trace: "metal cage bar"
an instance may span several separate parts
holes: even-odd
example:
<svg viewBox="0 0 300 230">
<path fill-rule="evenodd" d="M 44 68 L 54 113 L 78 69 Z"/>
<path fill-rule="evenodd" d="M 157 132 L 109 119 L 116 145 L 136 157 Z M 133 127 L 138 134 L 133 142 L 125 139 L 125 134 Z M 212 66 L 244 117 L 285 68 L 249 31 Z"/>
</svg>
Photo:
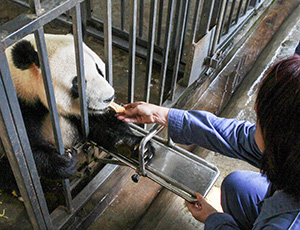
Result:
<svg viewBox="0 0 300 230">
<path fill-rule="evenodd" d="M 0 132 L 2 143 L 10 163 L 21 194 L 31 222 L 34 229 L 52 229 L 52 223 L 39 179 L 32 154 L 25 127 L 18 102 L 17 96 L 14 90 L 14 86 L 11 78 L 5 53 L 0 50 L 0 55 L 1 59 L 0 64 L 0 122 L 1 132 Z"/>
<path fill-rule="evenodd" d="M 188 7 L 189 0 L 184 0 L 180 3 L 182 3 L 182 7 L 181 5 L 182 11 L 181 13 L 179 25 L 181 25 L 180 28 L 180 34 L 179 43 L 176 50 L 175 61 L 174 69 L 173 70 L 171 88 L 170 99 L 172 102 L 175 98 L 175 92 L 176 88 L 177 80 L 179 70 L 181 51 L 182 53 L 182 47 L 184 36 L 184 32 L 183 28 L 185 27 L 187 11 Z"/>
<path fill-rule="evenodd" d="M 131 103 L 134 101 L 134 95 L 135 75 L 135 70 L 136 50 L 136 36 L 137 16 L 137 0 L 131 0 L 131 15 L 130 13 L 131 19 L 130 31 L 129 42 L 129 57 L 130 55 L 129 62 L 129 67 L 128 86 L 128 102 Z"/>
<path fill-rule="evenodd" d="M 124 30 L 125 29 L 124 24 L 125 26 L 125 5 L 124 0 L 121 0 L 121 30 Z"/>
<path fill-rule="evenodd" d="M 112 51 L 112 16 L 111 9 L 112 3 L 111 5 L 111 0 L 107 0 L 106 2 L 105 0 L 105 9 L 106 15 L 104 23 L 104 31 L 105 39 L 104 43 L 105 49 L 105 59 L 106 69 L 105 67 L 106 74 L 106 78 L 111 85 L 113 86 L 113 70 Z"/>
<path fill-rule="evenodd" d="M 150 18 L 149 22 L 149 26 L 148 41 L 149 41 L 147 55 L 147 65 L 146 70 L 145 89 L 144 100 L 147 102 L 149 102 L 150 98 L 150 87 L 152 72 L 153 57 L 154 51 L 155 32 L 156 20 L 157 14 L 156 16 L 157 10 L 157 0 L 151 0 Z"/>
<path fill-rule="evenodd" d="M 84 136 L 86 139 L 89 133 L 89 125 L 87 108 L 86 93 L 86 87 L 85 80 L 84 67 L 83 50 L 82 27 L 81 22 L 82 24 L 80 4 L 75 6 L 75 7 L 71 9 L 72 16 L 73 20 L 73 26 L 74 42 L 76 57 L 76 63 L 77 73 L 79 92 L 79 97 L 81 113 L 81 124 Z"/>
<path fill-rule="evenodd" d="M 158 35 L 156 39 L 157 40 L 156 43 L 159 47 L 161 43 L 161 37 L 160 35 L 162 31 L 163 15 L 164 0 L 160 0 L 159 7 L 158 20 L 158 24 L 157 33 Z"/>
<path fill-rule="evenodd" d="M 231 4 L 232 4 L 231 7 L 231 8 L 228 20 L 226 21 L 228 21 L 227 26 L 226 33 L 228 33 L 231 27 L 232 23 L 234 10 L 235 10 L 236 0 L 233 0 Z"/>
<path fill-rule="evenodd" d="M 201 6 L 202 0 L 197 0 L 196 3 L 194 12 L 194 16 L 192 24 L 192 30 L 191 43 L 195 43 L 196 41 L 196 37 L 198 25 L 200 17 Z"/>
<path fill-rule="evenodd" d="M 170 44 L 171 36 L 171 32 L 173 19 L 173 15 L 175 6 L 175 0 L 171 0 L 169 1 L 168 10 L 166 24 L 165 40 L 164 45 L 164 49 L 162 62 L 161 71 L 161 75 L 160 73 L 161 78 L 159 92 L 159 105 L 162 105 L 164 96 L 164 92 L 166 81 L 166 77 L 168 65 L 169 55 Z"/>
<path fill-rule="evenodd" d="M 215 0 L 204 0 L 203 4 L 201 8 L 201 13 L 199 25 L 197 27 L 197 41 L 198 41 L 208 32 L 210 28 L 211 20 L 213 13 L 213 8 Z"/>
<path fill-rule="evenodd" d="M 139 24 L 139 31 L 138 35 L 141 39 L 143 36 L 143 30 L 144 14 L 144 0 L 140 0 L 139 3 L 139 22 L 138 20 Z"/>
<path fill-rule="evenodd" d="M 241 16 L 243 3 L 244 3 L 244 0 L 240 0 L 240 2 L 237 12 L 235 21 L 237 25 Z"/>
<path fill-rule="evenodd" d="M 42 73 L 45 90 L 46 93 L 48 106 L 52 125 L 54 136 L 55 144 L 58 151 L 62 156 L 64 154 L 64 150 L 61 133 L 59 122 L 59 120 L 56 103 L 55 101 L 54 90 L 52 83 L 49 63 L 44 34 L 43 28 L 42 27 L 34 32 L 37 46 L 38 52 Z M 63 184 L 65 199 L 67 205 L 67 209 L 72 212 L 73 209 L 72 204 L 72 200 L 69 181 L 68 179 L 63 180 Z"/>
</svg>

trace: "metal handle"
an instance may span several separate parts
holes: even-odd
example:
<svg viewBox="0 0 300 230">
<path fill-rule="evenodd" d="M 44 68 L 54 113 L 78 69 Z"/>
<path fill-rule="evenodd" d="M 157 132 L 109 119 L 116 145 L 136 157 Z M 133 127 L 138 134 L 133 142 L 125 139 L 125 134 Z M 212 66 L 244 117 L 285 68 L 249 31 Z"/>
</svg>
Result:
<svg viewBox="0 0 300 230">
<path fill-rule="evenodd" d="M 142 139 L 140 144 L 139 147 L 139 162 L 138 173 L 142 175 L 142 176 L 146 176 L 145 168 L 145 164 L 144 160 L 146 145 L 154 136 L 156 134 L 163 129 L 163 126 L 158 125 L 154 125 L 149 131 L 147 135 Z"/>
</svg>

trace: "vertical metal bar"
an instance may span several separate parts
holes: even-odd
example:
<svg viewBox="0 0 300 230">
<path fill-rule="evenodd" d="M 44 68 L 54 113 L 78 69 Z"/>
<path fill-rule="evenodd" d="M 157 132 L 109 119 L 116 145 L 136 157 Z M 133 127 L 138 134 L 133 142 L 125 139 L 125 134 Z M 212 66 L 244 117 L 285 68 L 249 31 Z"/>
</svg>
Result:
<svg viewBox="0 0 300 230">
<path fill-rule="evenodd" d="M 74 43 L 76 56 L 76 62 L 77 74 L 79 90 L 79 96 L 81 115 L 81 122 L 83 133 L 86 139 L 89 133 L 89 126 L 86 97 L 86 89 L 85 80 L 84 67 L 83 62 L 84 64 L 83 49 L 82 31 L 81 22 L 81 16 L 80 5 L 78 4 L 73 8 L 71 9 L 73 24 Z"/>
<path fill-rule="evenodd" d="M 134 101 L 134 92 L 135 72 L 135 66 L 136 46 L 136 34 L 137 14 L 137 0 L 131 0 L 131 23 L 130 27 L 129 44 L 129 68 L 128 87 L 128 102 L 131 103 Z"/>
<path fill-rule="evenodd" d="M 175 59 L 175 65 L 173 71 L 172 77 L 171 92 L 170 97 L 171 101 L 173 101 L 175 97 L 175 93 L 177 80 L 180 62 L 180 58 L 182 49 L 182 45 L 184 36 L 184 32 L 183 28 L 185 28 L 186 18 L 188 7 L 189 0 L 184 0 L 182 1 L 183 5 L 183 10 L 180 19 L 180 30 L 179 44 L 177 47 Z"/>
<path fill-rule="evenodd" d="M 87 20 L 90 20 L 92 18 L 92 14 L 93 8 L 92 0 L 87 0 L 86 9 L 87 16 Z"/>
<path fill-rule="evenodd" d="M 159 105 L 162 105 L 163 101 L 165 84 L 166 80 L 166 76 L 168 67 L 168 61 L 170 44 L 171 34 L 173 18 L 173 14 L 174 10 L 175 0 L 169 0 L 167 18 L 166 23 L 166 27 L 164 43 L 164 48 L 162 64 L 161 68 L 161 72 L 160 76 L 161 76 L 160 90 L 160 94 Z"/>
<path fill-rule="evenodd" d="M 254 4 L 253 7 L 256 8 L 257 7 L 259 2 L 261 1 L 257 0 L 254 0 Z"/>
<path fill-rule="evenodd" d="M 233 0 L 232 3 L 230 12 L 228 20 L 228 25 L 227 26 L 226 33 L 228 33 L 232 24 L 232 20 L 235 7 L 236 1 L 237 0 Z"/>
<path fill-rule="evenodd" d="M 104 33 L 105 37 L 104 41 L 105 53 L 105 59 L 106 69 L 105 67 L 106 74 L 106 78 L 111 85 L 113 86 L 113 70 L 112 51 L 112 17 L 111 6 L 112 8 L 111 0 L 106 0 L 105 3 L 105 8 L 104 27 Z"/>
<path fill-rule="evenodd" d="M 187 32 L 187 28 L 189 17 L 190 12 L 191 0 L 188 0 L 188 5 L 186 10 L 185 19 L 186 21 L 184 27 L 182 28 L 183 30 L 183 36 L 182 47 L 182 51 L 180 56 L 180 60 L 182 60 L 184 54 L 185 42 L 185 37 Z"/>
<path fill-rule="evenodd" d="M 249 9 L 250 1 L 252 0 L 247 0 L 246 5 L 244 11 L 244 16 L 246 14 Z"/>
<path fill-rule="evenodd" d="M 211 25 L 209 26 L 213 26 L 217 25 L 218 18 L 218 14 L 221 6 L 221 2 L 223 2 L 223 0 L 215 0 L 215 2 L 213 8 L 212 16 L 211 21 Z"/>
<path fill-rule="evenodd" d="M 57 109 L 55 100 L 54 91 L 52 83 L 48 57 L 45 40 L 43 27 L 34 32 L 37 47 L 38 51 L 39 59 L 41 66 L 45 90 L 46 93 L 48 106 L 52 124 L 54 136 L 55 144 L 57 149 L 62 156 L 64 154 L 64 150 L 62 140 Z M 64 193 L 68 210 L 72 212 L 73 209 L 72 204 L 72 199 L 70 191 L 70 186 L 68 178 L 67 180 L 63 180 Z"/>
<path fill-rule="evenodd" d="M 57 150 L 62 153 L 64 152 L 63 144 L 62 141 L 58 114 L 55 100 L 54 91 L 52 83 L 48 57 L 45 40 L 43 28 L 40 28 L 34 33 L 40 61 L 44 84 L 45 89 L 46 93 L 48 106 L 51 117 L 51 121 L 53 125 L 53 128 L 54 138 Z"/>
<path fill-rule="evenodd" d="M 180 15 L 182 3 L 180 0 L 177 0 L 176 3 L 176 8 L 175 12 L 174 21 L 173 27 L 174 27 L 172 32 L 172 36 L 171 40 L 173 41 L 171 44 L 170 50 L 171 52 L 175 52 L 174 49 L 175 51 L 177 46 L 178 47 L 179 34 L 180 30 L 180 25 L 179 21 L 180 19 Z M 175 61 L 173 60 L 169 60 L 173 63 Z M 171 54 L 171 58 L 173 58 L 172 56 Z"/>
<path fill-rule="evenodd" d="M 222 17 L 222 21 L 220 31 L 219 41 L 220 39 L 223 34 L 223 29 L 225 24 L 226 18 L 227 17 L 223 17 L 226 15 L 228 9 L 229 3 L 230 0 L 226 0 L 226 3 L 224 11 Z"/>
<path fill-rule="evenodd" d="M 37 15 L 40 15 L 41 11 L 41 5 L 40 0 L 28 0 L 28 1 L 30 8 L 33 12 L 34 13 Z"/>
<path fill-rule="evenodd" d="M 222 30 L 222 25 L 225 12 L 225 8 L 226 8 L 227 1 L 223 0 L 222 3 L 219 13 L 217 25 L 215 34 L 214 39 L 212 44 L 212 48 L 210 52 L 210 56 L 213 56 L 217 48 L 218 43 L 221 36 Z"/>
<path fill-rule="evenodd" d="M 164 0 L 160 0 L 159 6 L 158 21 L 157 36 L 157 40 L 156 42 L 158 46 L 160 46 L 161 40 L 162 23 L 163 18 L 163 14 Z"/>
<path fill-rule="evenodd" d="M 198 26 L 200 11 L 202 0 L 197 0 L 195 6 L 194 16 L 192 24 L 192 29 L 191 44 L 195 42 L 196 34 Z"/>
<path fill-rule="evenodd" d="M 140 0 L 139 9 L 139 37 L 142 38 L 143 34 L 143 29 L 144 13 L 144 0 Z"/>
<path fill-rule="evenodd" d="M 53 227 L 45 199 L 39 179 L 37 171 L 31 150 L 25 127 L 21 113 L 17 97 L 9 70 L 8 63 L 4 52 L 0 51 L 0 131 L 0 135 L 2 143 L 11 166 L 21 194 L 24 200 L 24 204 L 26 208 L 27 212 L 34 229 L 52 229 Z"/>
<path fill-rule="evenodd" d="M 148 34 L 148 41 L 147 58 L 146 62 L 147 62 L 146 72 L 145 87 L 145 95 L 144 95 L 146 103 L 147 102 L 149 102 L 150 98 L 150 87 L 152 71 L 153 57 L 154 50 L 155 34 L 156 19 L 157 5 L 157 0 L 153 0 L 151 1 L 150 12 L 149 29 Z"/>
<path fill-rule="evenodd" d="M 197 32 L 197 40 L 199 40 L 209 31 L 210 27 L 211 20 L 213 13 L 213 8 L 215 1 L 216 0 L 205 0 L 202 7 L 201 12 L 200 20 Z"/>
<path fill-rule="evenodd" d="M 85 35 L 86 30 L 87 26 L 87 11 L 88 7 L 87 9 L 88 2 L 86 1 L 84 1 L 80 3 L 80 6 L 79 11 L 81 14 L 79 24 L 81 24 L 81 29 L 80 33 L 83 38 Z M 74 18 L 72 18 L 73 24 L 74 26 Z M 72 8 L 70 11 L 71 15 L 72 13 Z M 74 32 L 74 27 L 73 30 Z M 80 9 L 81 7 L 81 11 Z"/>
<path fill-rule="evenodd" d="M 124 30 L 125 18 L 125 5 L 124 0 L 121 0 L 121 30 L 123 31 Z"/>
<path fill-rule="evenodd" d="M 244 1 L 245 0 L 240 0 L 240 1 L 237 13 L 236 18 L 235 22 L 236 20 L 236 23 L 237 25 L 241 16 L 241 12 Z"/>
</svg>

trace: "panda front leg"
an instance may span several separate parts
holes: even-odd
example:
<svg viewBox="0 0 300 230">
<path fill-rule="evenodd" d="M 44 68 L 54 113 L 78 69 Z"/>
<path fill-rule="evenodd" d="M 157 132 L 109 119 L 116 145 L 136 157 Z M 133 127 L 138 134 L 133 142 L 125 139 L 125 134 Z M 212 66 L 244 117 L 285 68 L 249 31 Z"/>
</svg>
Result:
<svg viewBox="0 0 300 230">
<path fill-rule="evenodd" d="M 105 113 L 100 115 L 89 115 L 89 120 L 90 128 L 89 139 L 111 152 L 133 157 L 133 158 L 138 159 L 138 147 L 143 137 L 135 135 L 130 128 L 128 124 L 124 122 L 117 119 L 114 111 L 110 110 Z M 151 142 L 149 142 L 146 147 L 147 148 L 146 157 L 146 161 L 152 158 L 154 154 L 154 148 Z M 129 147 L 128 149 L 124 148 L 124 145 Z"/>
<path fill-rule="evenodd" d="M 74 175 L 76 171 L 77 158 L 77 154 L 75 150 L 70 150 L 66 151 L 62 156 L 51 143 L 42 143 L 38 145 L 32 146 L 32 150 L 36 165 L 38 171 L 40 176 L 45 177 L 49 179 L 66 179 Z"/>
</svg>

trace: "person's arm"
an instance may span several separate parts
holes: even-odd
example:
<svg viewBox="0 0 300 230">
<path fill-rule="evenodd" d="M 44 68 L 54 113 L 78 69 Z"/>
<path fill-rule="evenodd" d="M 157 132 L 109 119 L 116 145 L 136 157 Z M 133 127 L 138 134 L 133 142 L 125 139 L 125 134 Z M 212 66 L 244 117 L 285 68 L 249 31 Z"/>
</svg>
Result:
<svg viewBox="0 0 300 230">
<path fill-rule="evenodd" d="M 208 112 L 202 111 L 188 111 L 176 109 L 171 109 L 142 102 L 136 102 L 124 106 L 126 110 L 122 113 L 117 114 L 118 119 L 128 122 L 141 123 L 157 123 L 169 128 L 168 129 L 170 136 L 174 142 L 187 145 L 194 144 L 222 154 L 228 156 L 244 160 L 257 167 L 259 166 L 259 161 L 261 157 L 261 153 L 255 141 L 254 136 L 256 128 L 255 125 L 244 121 L 239 121 L 232 119 L 220 118 Z"/>
<path fill-rule="evenodd" d="M 165 107 L 157 106 L 153 104 L 149 104 L 144 102 L 134 102 L 136 103 L 132 103 L 125 105 L 124 104 L 125 112 L 119 113 L 117 113 L 117 118 L 126 122 L 129 122 L 143 124 L 156 123 L 161 125 L 167 127 L 168 123 L 168 114 L 170 109 Z"/>
<path fill-rule="evenodd" d="M 245 121 L 240 121 L 232 119 L 221 118 L 216 116 L 211 113 L 203 111 L 187 111 L 175 109 L 170 109 L 168 116 L 168 128 L 170 136 L 174 142 L 187 145 L 193 144 L 198 145 L 207 149 L 218 152 L 224 155 L 244 160 L 253 165 L 259 168 L 259 162 L 262 154 L 257 145 L 254 138 L 256 127 L 255 125 Z"/>
<path fill-rule="evenodd" d="M 210 205 L 203 197 L 203 196 L 198 193 L 197 194 L 197 200 L 199 200 L 195 203 L 190 203 L 186 201 L 187 208 L 188 208 L 194 218 L 199 221 L 205 224 L 205 229 L 208 230 L 216 230 L 220 229 L 225 230 L 235 230 L 240 229 L 234 219 L 229 215 L 225 213 L 216 212 L 218 211 Z"/>
</svg>

